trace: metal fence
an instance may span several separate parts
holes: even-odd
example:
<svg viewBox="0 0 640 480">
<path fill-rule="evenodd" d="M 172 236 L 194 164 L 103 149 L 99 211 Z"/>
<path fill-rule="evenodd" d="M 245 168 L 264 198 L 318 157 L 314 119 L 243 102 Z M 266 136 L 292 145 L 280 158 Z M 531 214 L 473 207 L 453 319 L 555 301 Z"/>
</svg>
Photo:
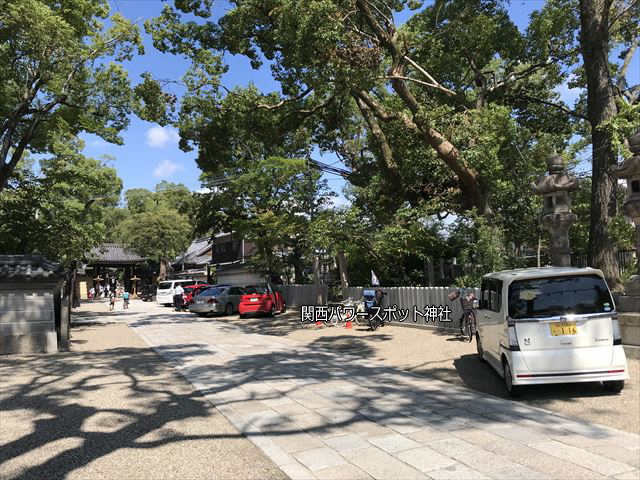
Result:
<svg viewBox="0 0 640 480">
<path fill-rule="evenodd" d="M 627 269 L 632 267 L 635 257 L 635 252 L 631 250 L 621 250 L 617 252 L 620 275 L 623 275 Z M 573 252 L 571 255 L 571 265 L 575 267 L 580 267 L 580 268 L 588 266 L 587 258 L 587 253 L 583 252 Z"/>
<path fill-rule="evenodd" d="M 328 285 L 278 285 L 278 288 L 282 291 L 287 307 L 299 308 L 303 305 L 323 305 L 327 304 L 328 298 Z"/>
<path fill-rule="evenodd" d="M 451 301 L 447 298 L 449 294 L 455 291 L 455 287 L 380 287 L 387 294 L 384 303 L 385 307 L 396 305 L 398 309 L 409 309 L 408 318 L 402 322 L 395 322 L 396 325 L 419 326 L 446 330 L 459 328 L 458 320 L 463 313 L 459 298 Z M 440 314 L 440 307 L 448 306 L 450 311 L 449 316 L 452 322 L 445 322 L 429 320 L 423 316 L 425 312 L 425 307 L 435 307 Z M 343 292 L 343 298 L 358 300 L 362 298 L 364 287 L 347 287 Z M 473 289 L 479 299 L 480 289 Z"/>
</svg>

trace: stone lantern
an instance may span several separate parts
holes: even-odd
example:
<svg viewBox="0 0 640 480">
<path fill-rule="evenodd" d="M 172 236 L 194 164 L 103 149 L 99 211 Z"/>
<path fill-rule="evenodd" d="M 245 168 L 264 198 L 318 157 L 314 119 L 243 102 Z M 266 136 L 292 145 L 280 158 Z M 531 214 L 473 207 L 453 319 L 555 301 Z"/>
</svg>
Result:
<svg viewBox="0 0 640 480">
<path fill-rule="evenodd" d="M 532 192 L 543 196 L 543 206 L 542 225 L 545 230 L 549 231 L 551 238 L 550 253 L 553 266 L 567 267 L 571 265 L 571 259 L 569 241 L 569 228 L 577 220 L 577 216 L 571 212 L 571 198 L 569 193 L 578 189 L 578 181 L 567 173 L 563 158 L 557 154 L 551 154 L 547 160 L 547 168 L 549 173 L 537 184 L 531 184 Z"/>
<path fill-rule="evenodd" d="M 629 147 L 633 156 L 623 161 L 621 165 L 613 167 L 613 173 L 617 178 L 626 180 L 627 185 L 625 202 L 623 208 L 625 215 L 631 219 L 635 226 L 636 255 L 638 260 L 638 269 L 625 285 L 625 295 L 620 297 L 618 307 L 619 311 L 636 312 L 640 312 L 640 127 L 629 139 Z"/>
</svg>

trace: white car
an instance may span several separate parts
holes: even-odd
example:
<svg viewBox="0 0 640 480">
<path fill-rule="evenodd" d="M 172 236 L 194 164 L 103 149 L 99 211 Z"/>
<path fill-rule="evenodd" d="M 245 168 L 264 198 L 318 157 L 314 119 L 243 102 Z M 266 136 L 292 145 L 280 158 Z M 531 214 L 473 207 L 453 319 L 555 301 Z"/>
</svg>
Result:
<svg viewBox="0 0 640 480">
<path fill-rule="evenodd" d="M 629 376 L 613 299 L 600 270 L 590 268 L 546 267 L 514 270 L 489 274 L 483 277 L 477 320 L 477 347 L 479 356 L 503 376 L 510 396 L 519 396 L 524 385 L 602 381 L 608 390 L 620 392 Z"/>
<path fill-rule="evenodd" d="M 189 285 L 204 284 L 207 282 L 200 281 L 196 281 L 192 279 L 178 279 L 174 280 L 170 280 L 164 281 L 159 283 L 156 294 L 156 303 L 167 306 L 174 304 L 173 296 L 175 292 L 175 289 L 178 284 L 182 285 L 182 287 Z"/>
</svg>

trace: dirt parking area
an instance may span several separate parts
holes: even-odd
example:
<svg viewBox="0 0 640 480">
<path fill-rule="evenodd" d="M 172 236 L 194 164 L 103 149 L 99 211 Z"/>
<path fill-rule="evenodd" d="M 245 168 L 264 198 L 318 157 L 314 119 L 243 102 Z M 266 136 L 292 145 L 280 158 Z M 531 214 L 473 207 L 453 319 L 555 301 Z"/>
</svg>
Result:
<svg viewBox="0 0 640 480">
<path fill-rule="evenodd" d="M 403 369 L 504 398 L 509 398 L 502 379 L 491 367 L 479 360 L 474 342 L 470 344 L 455 335 L 417 328 L 389 325 L 372 332 L 365 327 L 355 326 L 351 329 L 304 324 L 299 322 L 299 312 L 290 312 L 273 318 L 255 317 L 241 319 L 236 316 L 219 316 L 199 320 L 204 321 L 223 321 L 243 326 L 253 332 L 286 337 L 310 345 L 358 355 L 364 358 L 379 360 Z M 605 391 L 600 383 L 588 383 L 553 385 L 529 387 L 523 397 L 517 401 L 634 433 L 640 433 L 640 362 L 636 359 L 628 359 L 630 377 L 622 393 L 617 395 Z"/>
<path fill-rule="evenodd" d="M 72 351 L 48 355 L 12 355 L 0 357 L 0 479 L 173 479 L 288 478 L 263 453 L 238 431 L 168 363 L 156 354 L 125 323 L 81 325 L 73 328 Z M 105 307 L 97 303 L 93 311 L 98 312 Z M 101 313 L 101 320 L 117 319 Z"/>
</svg>

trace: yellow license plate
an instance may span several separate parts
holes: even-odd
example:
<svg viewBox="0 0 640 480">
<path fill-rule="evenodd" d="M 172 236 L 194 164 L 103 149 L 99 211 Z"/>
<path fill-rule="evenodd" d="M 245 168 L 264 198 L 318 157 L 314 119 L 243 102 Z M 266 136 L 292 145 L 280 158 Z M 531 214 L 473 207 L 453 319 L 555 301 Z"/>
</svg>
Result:
<svg viewBox="0 0 640 480">
<path fill-rule="evenodd" d="M 551 336 L 570 335 L 577 335 L 577 327 L 575 322 L 563 322 L 561 323 L 550 323 Z"/>
</svg>

